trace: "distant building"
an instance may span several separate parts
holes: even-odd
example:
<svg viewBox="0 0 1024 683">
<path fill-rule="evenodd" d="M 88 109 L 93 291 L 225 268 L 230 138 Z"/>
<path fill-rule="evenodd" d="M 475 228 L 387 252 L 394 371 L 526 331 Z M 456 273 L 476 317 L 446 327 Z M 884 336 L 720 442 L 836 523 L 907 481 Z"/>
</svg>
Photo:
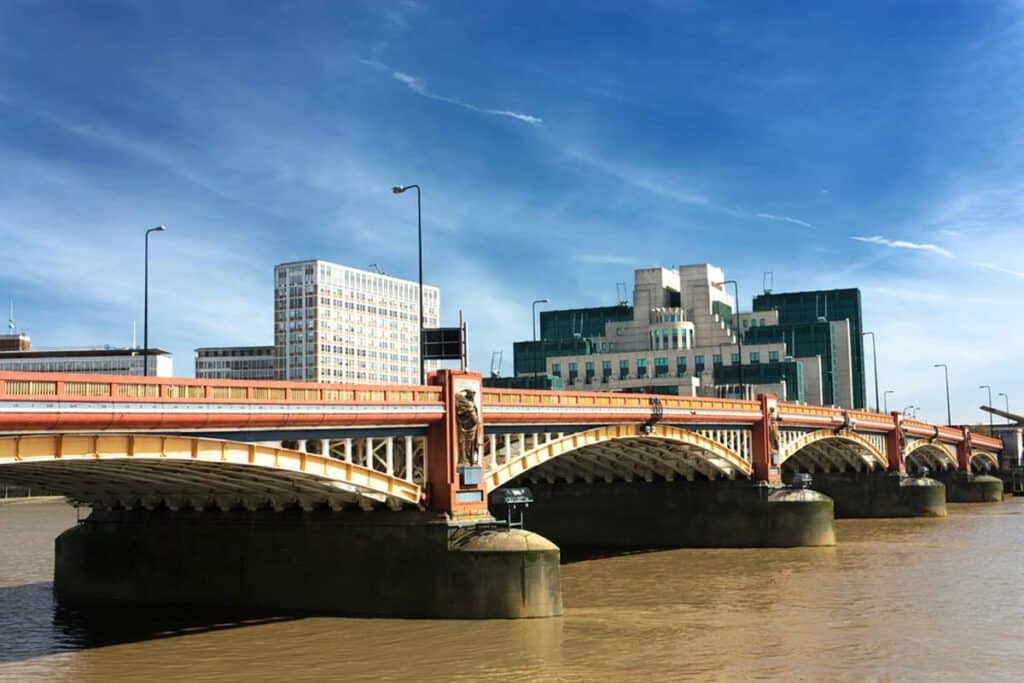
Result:
<svg viewBox="0 0 1024 683">
<path fill-rule="evenodd" d="M 221 379 L 260 380 L 275 379 L 274 366 L 275 346 L 233 346 L 231 347 L 203 347 L 195 350 L 195 377 L 201 379 Z"/>
<path fill-rule="evenodd" d="M 22 334 L 11 334 L 7 335 L 0 335 L 0 351 L 23 351 L 29 349 L 31 345 L 29 336 Z"/>
<path fill-rule="evenodd" d="M 275 375 L 277 379 L 319 382 L 419 384 L 420 380 L 419 349 L 419 283 L 318 260 L 310 260 L 275 265 Z M 424 327 L 437 327 L 439 322 L 440 294 L 437 287 L 424 286 Z M 436 362 L 429 362 L 428 370 L 436 367 Z"/>
<path fill-rule="evenodd" d="M 0 351 L 0 370 L 26 372 L 48 372 L 142 376 L 144 372 L 142 348 L 116 348 L 107 346 L 91 348 L 24 349 Z M 149 348 L 149 376 L 168 377 L 173 376 L 173 361 L 169 352 L 156 348 Z"/>
<path fill-rule="evenodd" d="M 735 315 L 736 303 L 723 284 L 726 278 L 722 270 L 709 264 L 684 265 L 676 270 L 649 268 L 635 271 L 633 304 L 540 312 L 540 341 L 514 343 L 514 373 L 518 377 L 553 375 L 564 380 L 567 389 L 652 392 L 683 395 L 744 396 L 770 392 L 788 400 L 863 407 L 863 357 L 860 333 L 860 302 L 858 289 L 818 292 L 823 320 L 812 319 L 806 331 L 796 304 L 806 292 L 789 295 L 762 295 L 752 312 Z M 783 318 L 793 321 L 782 326 Z M 826 298 L 830 311 L 824 311 Z"/>
<path fill-rule="evenodd" d="M 779 317 L 776 326 L 745 330 L 745 339 L 762 343 L 786 342 L 789 355 L 799 358 L 820 358 L 820 400 L 813 392 L 807 400 L 810 402 L 861 409 L 866 406 L 865 361 L 860 291 L 856 288 L 782 293 L 764 292 L 753 299 L 754 312 L 774 312 Z"/>
</svg>

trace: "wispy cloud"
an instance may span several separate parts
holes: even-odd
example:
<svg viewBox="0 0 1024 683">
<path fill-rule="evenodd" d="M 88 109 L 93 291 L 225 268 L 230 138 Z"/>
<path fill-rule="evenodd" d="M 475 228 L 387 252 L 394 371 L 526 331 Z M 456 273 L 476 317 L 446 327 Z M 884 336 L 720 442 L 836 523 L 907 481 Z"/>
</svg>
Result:
<svg viewBox="0 0 1024 683">
<path fill-rule="evenodd" d="M 510 118 L 535 126 L 540 126 L 543 122 L 542 118 L 530 114 L 508 110 L 483 107 L 467 102 L 458 98 L 436 94 L 428 89 L 426 83 L 423 79 L 393 68 L 379 61 L 357 57 L 355 61 L 380 70 L 388 71 L 392 78 L 406 85 L 411 91 L 426 98 L 464 108 L 479 113 Z"/>
<path fill-rule="evenodd" d="M 877 235 L 872 237 L 858 236 L 853 236 L 851 239 L 862 242 L 876 244 L 893 248 L 927 251 L 940 255 L 946 258 L 954 258 L 952 252 L 935 244 L 929 243 L 919 243 L 902 240 L 893 240 Z"/>
<path fill-rule="evenodd" d="M 632 258 L 622 256 L 599 254 L 583 254 L 575 257 L 575 260 L 582 263 L 610 265 L 632 265 L 636 264 L 636 260 Z"/>
<path fill-rule="evenodd" d="M 1005 274 L 1024 279 L 1024 272 L 1014 270 L 996 265 L 991 263 L 983 262 L 972 262 L 971 265 L 981 268 Z"/>
<path fill-rule="evenodd" d="M 762 218 L 775 221 L 787 222 L 790 223 L 813 229 L 813 225 L 802 220 L 790 217 L 765 213 L 759 213 L 755 216 Z"/>
</svg>

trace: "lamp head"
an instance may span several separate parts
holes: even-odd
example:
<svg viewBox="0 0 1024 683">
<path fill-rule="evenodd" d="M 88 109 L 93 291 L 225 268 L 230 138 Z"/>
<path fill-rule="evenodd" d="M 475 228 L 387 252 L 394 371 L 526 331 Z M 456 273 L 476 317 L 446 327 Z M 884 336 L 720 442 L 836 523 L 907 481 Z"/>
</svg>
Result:
<svg viewBox="0 0 1024 683">
<path fill-rule="evenodd" d="M 392 192 L 395 194 L 399 194 L 403 193 L 406 189 L 403 185 L 397 185 L 392 187 Z"/>
</svg>

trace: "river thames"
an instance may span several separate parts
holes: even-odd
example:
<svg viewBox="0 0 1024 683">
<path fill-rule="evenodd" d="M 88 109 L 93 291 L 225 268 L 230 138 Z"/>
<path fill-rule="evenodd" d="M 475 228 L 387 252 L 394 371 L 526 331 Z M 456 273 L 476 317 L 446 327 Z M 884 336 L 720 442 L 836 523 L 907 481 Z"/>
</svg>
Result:
<svg viewBox="0 0 1024 683">
<path fill-rule="evenodd" d="M 721 680 L 1019 680 L 1024 673 L 1024 499 L 1008 498 L 1004 504 L 952 505 L 945 519 L 838 521 L 836 548 L 662 551 L 568 561 L 561 567 L 565 615 L 558 619 L 484 622 L 299 618 L 270 614 L 228 614 L 150 609 L 83 614 L 57 608 L 51 594 L 53 539 L 75 521 L 75 510 L 62 503 L 0 505 L 0 680 L 85 681 L 186 680 L 195 681 L 368 680 L 668 680 L 686 678 Z"/>
</svg>

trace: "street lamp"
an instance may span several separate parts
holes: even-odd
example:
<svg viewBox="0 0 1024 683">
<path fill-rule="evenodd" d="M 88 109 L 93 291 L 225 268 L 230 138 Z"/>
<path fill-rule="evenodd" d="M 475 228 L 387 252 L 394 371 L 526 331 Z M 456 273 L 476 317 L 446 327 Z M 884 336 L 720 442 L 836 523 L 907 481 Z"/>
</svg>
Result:
<svg viewBox="0 0 1024 683">
<path fill-rule="evenodd" d="M 895 390 L 885 390 L 883 393 L 884 410 L 885 414 L 888 414 L 888 406 L 887 399 L 889 394 L 895 393 Z"/>
<path fill-rule="evenodd" d="M 735 314 L 735 322 L 737 341 L 739 359 L 738 376 L 738 380 L 740 391 L 740 399 L 746 398 L 743 377 L 742 331 L 739 315 L 740 313 L 740 299 L 738 291 L 738 284 L 736 280 L 726 280 L 716 284 L 716 286 L 723 286 L 727 284 L 732 284 L 734 288 L 736 309 Z"/>
<path fill-rule="evenodd" d="M 914 417 L 914 415 L 911 411 L 915 410 L 916 408 L 917 407 L 911 404 L 905 407 L 902 412 L 912 418 Z"/>
<path fill-rule="evenodd" d="M 1011 424 L 1009 413 L 1010 412 L 1009 408 L 1008 397 L 1006 393 L 1001 392 L 996 395 L 1004 398 L 1007 423 L 1008 425 Z"/>
<path fill-rule="evenodd" d="M 420 378 L 421 385 L 426 385 L 424 350 L 424 320 L 423 267 L 422 228 L 421 192 L 419 184 L 397 185 L 392 188 L 393 194 L 400 194 L 415 187 L 417 194 L 418 229 L 418 245 L 419 319 L 419 344 Z"/>
<path fill-rule="evenodd" d="M 536 323 L 537 316 L 536 311 L 536 305 L 542 303 L 550 303 L 548 298 L 533 300 L 531 307 L 532 314 L 531 318 L 533 333 L 532 337 L 534 345 L 534 366 L 537 360 L 536 356 L 537 352 L 536 345 L 537 340 Z M 533 377 L 534 378 L 533 385 L 535 389 L 537 385 L 537 377 L 536 366 L 534 368 Z M 546 366 L 545 368 L 545 375 L 546 373 Z"/>
<path fill-rule="evenodd" d="M 947 411 L 947 426 L 952 426 L 951 415 L 948 370 L 948 366 L 945 364 L 936 364 L 932 367 L 941 367 L 944 369 Z"/>
<path fill-rule="evenodd" d="M 872 349 L 874 372 L 875 394 L 875 413 L 879 412 L 879 398 L 878 383 L 877 360 L 877 356 L 875 342 L 875 334 L 871 331 L 862 332 L 862 336 L 870 335 L 872 342 Z"/>
<path fill-rule="evenodd" d="M 988 393 L 988 405 L 990 409 L 992 406 L 992 396 L 991 387 L 988 385 L 980 385 L 979 388 L 983 389 L 987 389 Z M 989 418 L 990 428 L 989 435 L 991 436 L 993 432 L 993 416 L 991 412 L 989 412 Z"/>
<path fill-rule="evenodd" d="M 144 276 L 144 351 L 143 356 L 144 372 L 144 376 L 148 376 L 148 357 L 149 353 L 148 338 L 148 272 L 149 254 L 148 241 L 151 232 L 162 232 L 166 230 L 165 226 L 160 225 L 146 230 L 145 235 L 145 253 Z"/>
</svg>

